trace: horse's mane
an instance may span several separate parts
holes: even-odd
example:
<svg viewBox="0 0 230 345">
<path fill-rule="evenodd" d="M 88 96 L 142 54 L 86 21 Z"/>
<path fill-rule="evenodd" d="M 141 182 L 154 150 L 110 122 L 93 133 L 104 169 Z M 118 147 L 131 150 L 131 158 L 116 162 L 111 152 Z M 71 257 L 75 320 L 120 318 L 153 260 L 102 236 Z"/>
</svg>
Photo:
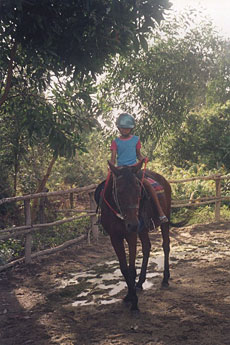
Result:
<svg viewBox="0 0 230 345">
<path fill-rule="evenodd" d="M 127 184 L 129 185 L 133 183 L 135 178 L 135 176 L 130 168 L 130 167 L 127 166 L 126 168 L 126 166 L 121 169 L 121 174 L 124 178 Z"/>
</svg>

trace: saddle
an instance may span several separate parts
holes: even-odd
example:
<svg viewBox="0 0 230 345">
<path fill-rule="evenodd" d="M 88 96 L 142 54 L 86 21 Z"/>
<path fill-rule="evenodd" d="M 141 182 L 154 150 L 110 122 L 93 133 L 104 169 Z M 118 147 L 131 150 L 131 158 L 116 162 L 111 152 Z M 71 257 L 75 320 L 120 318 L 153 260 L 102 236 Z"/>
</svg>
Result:
<svg viewBox="0 0 230 345">
<path fill-rule="evenodd" d="M 140 223 L 139 230 L 140 231 L 145 227 L 149 229 L 154 229 L 155 225 L 153 219 L 153 215 L 157 213 L 157 209 L 153 203 L 146 190 L 143 188 L 140 202 L 139 219 Z M 100 212 L 99 211 L 102 200 L 103 191 L 105 186 L 105 180 L 99 184 L 96 189 L 94 194 L 94 198 L 97 204 L 97 208 L 96 213 Z M 152 178 L 148 176 L 144 176 L 151 184 L 155 190 L 157 194 L 158 198 L 160 198 L 162 194 L 163 196 L 164 190 L 163 186 L 158 183 L 157 181 Z M 141 179 L 142 176 L 137 176 Z"/>
</svg>

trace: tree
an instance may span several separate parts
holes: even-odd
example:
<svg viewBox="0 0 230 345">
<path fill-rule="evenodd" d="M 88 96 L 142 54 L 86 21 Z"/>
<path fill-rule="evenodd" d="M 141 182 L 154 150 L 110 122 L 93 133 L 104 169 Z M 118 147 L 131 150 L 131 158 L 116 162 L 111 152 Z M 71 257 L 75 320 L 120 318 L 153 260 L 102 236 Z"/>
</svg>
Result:
<svg viewBox="0 0 230 345">
<path fill-rule="evenodd" d="M 230 169 L 230 139 L 229 135 L 230 129 L 230 103 L 229 101 L 224 104 L 216 104 L 209 108 L 205 107 L 198 112 L 190 113 L 186 118 L 177 132 L 177 135 L 172 135 L 167 138 L 158 154 L 165 163 L 173 162 L 177 167 L 186 168 L 194 164 L 201 164 L 205 165 L 207 169 L 217 169 L 223 167 Z"/>
<path fill-rule="evenodd" d="M 1 138 L 0 147 L 1 154 L 0 159 L 1 164 L 8 167 L 8 176 L 13 178 L 14 191 L 16 195 L 17 188 L 17 177 L 20 170 L 20 166 L 23 162 L 32 163 L 30 152 L 32 149 L 35 153 L 38 147 L 42 148 L 44 155 L 50 158 L 49 166 L 51 167 L 58 156 L 70 157 L 75 155 L 76 149 L 79 151 L 84 150 L 85 145 L 82 137 L 88 133 L 96 124 L 95 117 L 96 107 L 95 102 L 91 99 L 90 94 L 96 92 L 90 81 L 85 79 L 77 89 L 77 81 L 74 84 L 64 80 L 59 84 L 58 80 L 53 86 L 52 91 L 49 95 L 40 94 L 30 87 L 25 87 L 22 91 L 16 86 L 22 83 L 15 83 L 7 102 L 0 108 L 0 122 L 1 126 L 0 131 Z M 44 166 L 39 158 L 37 158 L 40 162 L 40 166 Z M 42 185 L 46 184 L 44 179 Z"/>
<path fill-rule="evenodd" d="M 212 106 L 215 104 L 225 104 L 230 98 L 230 41 L 226 40 L 217 48 L 220 50 L 215 62 L 215 72 L 213 78 L 208 81 L 207 88 L 206 102 L 208 106 Z"/>
<path fill-rule="evenodd" d="M 59 184 L 63 185 L 63 183 L 71 187 L 75 186 L 78 187 L 102 182 L 106 177 L 108 169 L 108 164 L 107 162 L 110 157 L 110 150 L 111 138 L 106 138 L 102 131 L 94 130 L 92 132 L 85 136 L 86 151 L 77 153 L 73 158 L 69 159 L 64 157 L 59 159 L 51 176 L 49 182 L 49 186 L 53 187 Z"/>
<path fill-rule="evenodd" d="M 150 47 L 147 51 L 141 51 L 128 57 L 121 57 L 116 60 L 114 66 L 108 70 L 108 74 L 102 84 L 100 92 L 101 104 L 108 109 L 108 115 L 111 116 L 111 109 L 118 109 L 131 112 L 137 116 L 137 130 L 143 141 L 151 140 L 153 149 L 166 133 L 175 132 L 179 129 L 186 115 L 192 110 L 201 107 L 206 101 L 208 83 L 216 77 L 218 64 L 224 44 L 223 40 L 215 33 L 212 23 L 204 19 L 202 23 L 196 24 L 194 13 L 188 12 L 177 18 L 164 21 L 161 28 L 150 37 L 149 43 Z"/>
<path fill-rule="evenodd" d="M 38 73 L 44 88 L 49 84 L 51 71 L 56 75 L 60 73 L 69 76 L 82 79 L 86 75 L 100 73 L 103 67 L 115 53 L 126 54 L 144 44 L 146 34 L 158 23 L 163 19 L 164 11 L 170 7 L 169 0 L 147 0 L 143 1 L 123 0 L 43 0 L 39 1 L 33 0 L 1 0 L 0 5 L 0 38 L 1 64 L 5 71 L 5 87 L 0 100 L 0 105 L 4 103 L 10 90 L 11 80 L 15 69 L 18 51 L 22 52 L 25 57 L 24 65 L 30 73 L 30 77 L 38 84 Z"/>
</svg>

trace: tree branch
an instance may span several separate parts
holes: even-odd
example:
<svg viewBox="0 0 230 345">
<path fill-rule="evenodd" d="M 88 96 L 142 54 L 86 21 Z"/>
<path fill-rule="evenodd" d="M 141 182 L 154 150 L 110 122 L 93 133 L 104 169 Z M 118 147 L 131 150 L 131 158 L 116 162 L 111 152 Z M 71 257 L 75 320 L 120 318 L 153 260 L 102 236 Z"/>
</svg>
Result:
<svg viewBox="0 0 230 345">
<path fill-rule="evenodd" d="M 53 157 L 48 167 L 47 171 L 42 180 L 36 191 L 36 193 L 39 193 L 43 191 L 45 187 L 47 181 L 49 177 L 52 170 L 53 166 L 57 159 L 56 157 Z M 34 199 L 32 207 L 32 216 L 31 214 L 32 222 L 33 222 L 35 218 L 36 214 L 36 208 L 38 203 L 38 199 Z"/>
<path fill-rule="evenodd" d="M 12 78 L 13 72 L 13 63 L 16 55 L 17 47 L 17 43 L 15 42 L 11 50 L 10 59 L 9 63 L 8 64 L 7 78 L 6 83 L 5 89 L 3 94 L 0 99 L 0 106 L 5 102 L 9 93 L 11 85 Z"/>
</svg>

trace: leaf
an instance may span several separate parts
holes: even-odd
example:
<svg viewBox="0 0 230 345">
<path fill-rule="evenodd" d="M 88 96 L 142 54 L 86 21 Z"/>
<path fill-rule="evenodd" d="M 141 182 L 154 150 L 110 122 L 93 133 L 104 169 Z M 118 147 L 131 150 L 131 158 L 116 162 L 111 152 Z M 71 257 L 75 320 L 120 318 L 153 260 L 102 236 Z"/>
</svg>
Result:
<svg viewBox="0 0 230 345">
<path fill-rule="evenodd" d="M 144 51 L 148 51 L 148 45 L 147 41 L 143 35 L 139 35 L 140 42 L 141 46 L 144 50 Z"/>
<path fill-rule="evenodd" d="M 139 42 L 136 36 L 134 36 L 133 39 L 133 47 L 135 52 L 137 53 L 139 50 Z"/>
</svg>

